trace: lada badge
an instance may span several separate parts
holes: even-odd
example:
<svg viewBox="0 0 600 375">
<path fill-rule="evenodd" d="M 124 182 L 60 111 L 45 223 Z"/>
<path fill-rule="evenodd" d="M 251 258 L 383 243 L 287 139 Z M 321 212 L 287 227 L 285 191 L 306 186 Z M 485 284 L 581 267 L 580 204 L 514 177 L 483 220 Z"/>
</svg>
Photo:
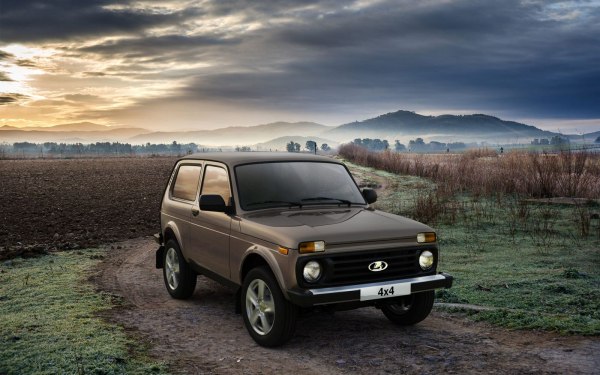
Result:
<svg viewBox="0 0 600 375">
<path fill-rule="evenodd" d="M 375 272 L 383 271 L 383 270 L 387 269 L 388 265 L 385 261 L 376 261 L 374 262 L 370 263 L 368 267 L 370 271 Z"/>
</svg>

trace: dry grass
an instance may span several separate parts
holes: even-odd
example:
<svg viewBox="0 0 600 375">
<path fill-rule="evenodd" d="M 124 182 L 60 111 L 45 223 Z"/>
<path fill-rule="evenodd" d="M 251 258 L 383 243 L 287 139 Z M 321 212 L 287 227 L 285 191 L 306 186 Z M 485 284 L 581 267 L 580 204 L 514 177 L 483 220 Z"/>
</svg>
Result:
<svg viewBox="0 0 600 375">
<path fill-rule="evenodd" d="M 403 154 L 387 151 L 378 153 L 350 144 L 340 146 L 339 154 L 349 160 L 359 164 L 395 173 L 430 178 L 438 184 L 438 193 L 443 197 L 462 192 L 469 192 L 476 196 L 492 197 L 507 194 L 533 198 L 568 197 L 594 199 L 600 198 L 600 155 L 586 152 L 578 152 L 564 151 L 557 154 L 546 154 L 522 152 L 510 152 L 499 156 L 492 150 L 473 150 L 462 154 L 440 155 Z"/>
</svg>

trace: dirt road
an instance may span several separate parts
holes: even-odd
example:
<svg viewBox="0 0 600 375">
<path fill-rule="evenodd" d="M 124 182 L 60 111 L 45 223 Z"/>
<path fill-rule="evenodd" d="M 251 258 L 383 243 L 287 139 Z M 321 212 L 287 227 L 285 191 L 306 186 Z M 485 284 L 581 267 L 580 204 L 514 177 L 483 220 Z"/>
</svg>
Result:
<svg viewBox="0 0 600 375">
<path fill-rule="evenodd" d="M 600 342 L 599 338 L 567 337 L 544 333 L 505 330 L 482 323 L 471 322 L 460 316 L 436 311 L 427 319 L 416 327 L 402 328 L 394 326 L 377 309 L 369 308 L 331 314 L 316 313 L 302 317 L 298 324 L 296 336 L 286 346 L 276 349 L 268 349 L 257 346 L 247 334 L 241 316 L 234 313 L 234 292 L 200 275 L 195 293 L 189 301 L 172 300 L 164 287 L 161 270 L 154 269 L 154 251 L 156 246 L 151 239 L 141 238 L 120 243 L 121 249 L 112 250 L 91 280 L 101 289 L 123 297 L 124 307 L 112 310 L 108 318 L 141 335 L 150 345 L 150 354 L 170 365 L 171 371 L 180 373 L 255 374 L 285 373 L 290 374 L 331 374 L 346 373 L 369 374 L 380 373 L 403 374 L 451 373 L 550 374 L 598 374 L 600 370 Z"/>
</svg>

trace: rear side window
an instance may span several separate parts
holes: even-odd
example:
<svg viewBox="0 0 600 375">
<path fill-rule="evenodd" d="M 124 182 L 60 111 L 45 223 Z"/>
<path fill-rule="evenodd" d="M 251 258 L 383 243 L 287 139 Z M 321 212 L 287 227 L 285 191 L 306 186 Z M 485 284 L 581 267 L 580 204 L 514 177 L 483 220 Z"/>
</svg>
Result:
<svg viewBox="0 0 600 375">
<path fill-rule="evenodd" d="M 200 176 L 201 166 L 183 165 L 179 167 L 172 191 L 172 196 L 176 198 L 191 201 L 195 201 Z"/>
<path fill-rule="evenodd" d="M 229 205 L 230 197 L 231 197 L 229 179 L 227 172 L 224 168 L 208 165 L 210 166 L 206 166 L 205 171 L 202 190 L 202 195 L 208 195 L 213 194 L 222 196 L 225 203 Z"/>
</svg>

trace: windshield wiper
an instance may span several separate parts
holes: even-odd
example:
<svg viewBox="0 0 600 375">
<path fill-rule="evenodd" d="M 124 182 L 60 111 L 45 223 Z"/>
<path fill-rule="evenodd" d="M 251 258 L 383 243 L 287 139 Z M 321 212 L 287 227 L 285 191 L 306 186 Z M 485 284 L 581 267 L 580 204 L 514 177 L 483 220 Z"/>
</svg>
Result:
<svg viewBox="0 0 600 375">
<path fill-rule="evenodd" d="M 283 204 L 287 205 L 291 207 L 293 206 L 297 206 L 301 208 L 303 204 L 299 202 L 290 201 L 272 200 L 265 200 L 267 201 L 263 201 L 247 203 L 246 206 L 250 206 L 261 205 L 266 204 L 264 205 L 271 204 Z"/>
<path fill-rule="evenodd" d="M 352 204 L 359 204 L 357 203 L 352 203 L 351 201 L 344 199 L 325 197 L 310 197 L 312 198 L 307 198 L 301 199 L 302 202 L 309 201 L 337 201 L 341 203 L 342 204 L 347 204 L 349 208 Z"/>
</svg>

